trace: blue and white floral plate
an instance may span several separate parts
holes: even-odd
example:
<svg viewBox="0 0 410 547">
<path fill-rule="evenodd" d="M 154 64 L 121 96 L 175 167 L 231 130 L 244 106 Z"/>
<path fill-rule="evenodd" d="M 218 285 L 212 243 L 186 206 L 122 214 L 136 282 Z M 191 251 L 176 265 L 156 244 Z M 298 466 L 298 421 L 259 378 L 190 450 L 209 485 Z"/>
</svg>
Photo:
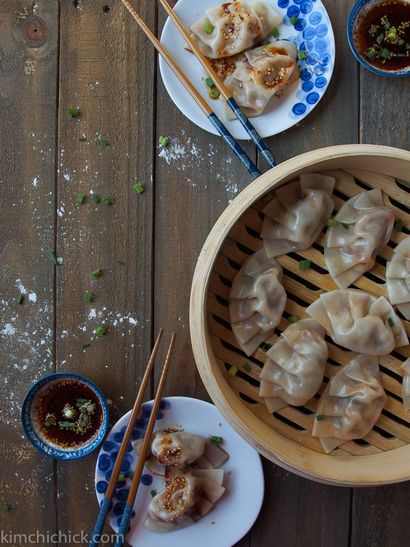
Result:
<svg viewBox="0 0 410 547">
<path fill-rule="evenodd" d="M 210 547 L 230 547 L 242 538 L 252 526 L 258 515 L 263 501 L 264 487 L 263 471 L 260 458 L 256 451 L 237 434 L 221 415 L 214 405 L 195 399 L 183 397 L 169 397 L 162 400 L 155 430 L 179 425 L 188 432 L 205 436 L 215 435 L 223 437 L 223 447 L 229 453 L 229 458 L 223 467 L 226 472 L 226 492 L 209 514 L 191 526 L 167 533 L 156 533 L 146 529 L 143 524 L 147 509 L 152 498 L 151 491 L 159 491 L 163 486 L 162 480 L 152 475 L 148 470 L 144 469 L 134 507 L 134 511 L 130 530 L 126 538 L 128 543 L 133 546 L 154 547 Z M 102 502 L 114 462 L 130 416 L 129 411 L 115 425 L 105 440 L 98 457 L 95 475 L 95 484 L 98 502 Z M 112 528 L 117 531 L 131 480 L 127 478 L 118 483 L 109 519 Z M 133 435 L 134 440 L 142 437 L 149 418 L 152 402 L 145 404 L 134 428 Z M 130 444 L 123 466 L 124 475 L 135 469 L 136 457 Z"/>
<path fill-rule="evenodd" d="M 252 118 L 252 123 L 263 138 L 277 134 L 297 124 L 313 110 L 325 93 L 332 75 L 335 61 L 335 41 L 332 27 L 327 11 L 320 0 L 265 0 L 283 15 L 283 24 L 279 27 L 281 39 L 290 40 L 296 44 L 303 60 L 298 61 L 301 79 L 288 87 L 286 92 L 280 98 L 274 97 L 263 114 L 256 118 Z M 178 64 L 212 107 L 236 139 L 248 140 L 249 136 L 237 120 L 229 121 L 225 120 L 222 100 L 210 100 L 204 81 L 204 71 L 191 53 L 184 49 L 184 40 L 169 17 L 162 32 L 161 41 Z M 198 126 L 212 133 L 217 134 L 216 130 L 162 58 L 160 58 L 159 65 L 164 84 L 172 100 L 182 113 Z M 216 0 L 179 0 L 174 9 L 187 28 L 201 17 L 207 9 L 223 2 Z"/>
</svg>

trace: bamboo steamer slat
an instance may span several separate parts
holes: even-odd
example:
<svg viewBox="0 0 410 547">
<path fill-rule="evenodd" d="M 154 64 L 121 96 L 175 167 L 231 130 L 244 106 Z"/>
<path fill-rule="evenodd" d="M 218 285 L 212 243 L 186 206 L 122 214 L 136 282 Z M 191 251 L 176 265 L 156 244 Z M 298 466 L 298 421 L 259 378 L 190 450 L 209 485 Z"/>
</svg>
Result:
<svg viewBox="0 0 410 547">
<path fill-rule="evenodd" d="M 410 226 L 410 152 L 382 146 L 368 145 L 345 145 L 316 150 L 294 158 L 269 171 L 247 187 L 222 214 L 209 235 L 199 256 L 192 285 L 190 308 L 190 332 L 196 362 L 203 382 L 215 404 L 240 435 L 271 461 L 302 476 L 326 483 L 356 486 L 386 484 L 410 479 L 410 413 L 405 413 L 401 399 L 401 364 L 410 354 L 409 346 L 394 351 L 391 355 L 380 357 L 381 377 L 388 399 L 380 418 L 371 432 L 362 441 L 349 441 L 329 455 L 324 454 L 317 438 L 311 436 L 317 397 L 301 408 L 287 407 L 271 416 L 259 396 L 259 372 L 266 358 L 264 351 L 260 347 L 252 357 L 246 358 L 239 348 L 229 325 L 228 299 L 230 283 L 247 257 L 263 245 L 259 236 L 262 223 L 261 211 L 268 198 L 268 193 L 305 172 L 332 171 L 336 179 L 335 204 L 336 210 L 350 197 L 365 189 L 382 188 L 385 200 L 395 210 L 396 216 Z M 289 296 L 285 313 L 305 317 L 305 307 L 318 298 L 321 292 L 337 288 L 326 269 L 322 254 L 323 238 L 323 233 L 314 246 L 293 256 L 287 255 L 278 258 L 284 270 L 284 286 Z M 386 260 L 391 259 L 393 248 L 388 245 L 381 253 L 373 270 L 354 285 L 375 295 L 387 295 L 384 280 Z M 352 353 L 329 342 L 329 359 L 324 376 L 329 378 L 351 359 Z M 298 268 L 300 257 L 312 260 L 314 268 L 302 274 Z M 397 243 L 407 236 L 394 230 L 392 240 Z M 232 364 L 240 370 L 234 378 L 226 372 Z M 282 331 L 289 323 L 283 318 L 277 330 Z M 242 369 L 244 361 L 249 362 L 250 370 Z M 404 322 L 408 335 L 410 331 L 410 322 Z M 270 344 L 277 338 L 276 334 L 269 339 Z"/>
</svg>

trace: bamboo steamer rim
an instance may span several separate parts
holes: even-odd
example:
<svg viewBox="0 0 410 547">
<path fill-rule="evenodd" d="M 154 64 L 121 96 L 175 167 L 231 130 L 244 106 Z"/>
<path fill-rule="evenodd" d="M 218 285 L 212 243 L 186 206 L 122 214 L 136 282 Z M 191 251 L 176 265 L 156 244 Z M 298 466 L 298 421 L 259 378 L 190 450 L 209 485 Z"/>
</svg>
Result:
<svg viewBox="0 0 410 547">
<path fill-rule="evenodd" d="M 288 160 L 264 174 L 245 188 L 225 210 L 214 225 L 199 255 L 193 278 L 190 301 L 190 332 L 195 361 L 202 380 L 210 396 L 220 411 L 235 430 L 261 454 L 282 467 L 304 477 L 328 484 L 351 486 L 368 486 L 394 483 L 410 479 L 410 445 L 377 454 L 353 456 L 337 455 L 329 456 L 299 445 L 293 440 L 287 438 L 267 425 L 252 412 L 237 396 L 225 378 L 216 360 L 209 334 L 207 320 L 207 297 L 210 278 L 216 260 L 229 232 L 244 212 L 266 193 L 302 170 L 314 169 L 317 164 L 333 160 L 354 159 L 368 156 L 380 160 L 393 160 L 403 162 L 402 173 L 410 171 L 410 152 L 387 146 L 362 144 L 353 144 L 328 147 L 308 152 Z"/>
</svg>

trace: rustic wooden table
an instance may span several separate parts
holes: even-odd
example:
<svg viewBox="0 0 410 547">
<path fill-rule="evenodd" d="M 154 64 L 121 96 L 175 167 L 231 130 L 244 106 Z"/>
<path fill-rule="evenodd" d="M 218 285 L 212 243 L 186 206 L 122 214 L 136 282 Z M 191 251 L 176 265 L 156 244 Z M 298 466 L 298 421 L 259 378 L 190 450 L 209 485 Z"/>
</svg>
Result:
<svg viewBox="0 0 410 547">
<path fill-rule="evenodd" d="M 24 393 L 34 380 L 56 370 L 82 373 L 95 381 L 112 401 L 112 422 L 130 408 L 154 336 L 160 326 L 178 331 L 177 349 L 166 393 L 208 398 L 196 371 L 190 345 L 188 322 L 189 289 L 197 255 L 212 225 L 233 197 L 250 182 L 247 174 L 219 139 L 199 130 L 174 107 L 159 79 L 154 51 L 117 0 L 0 0 L 0 95 L 1 99 L 0 236 L 0 348 L 2 381 L 0 390 L 1 500 L 12 508 L 1 512 L 1 530 L 16 533 L 91 531 L 97 511 L 93 482 L 95 456 L 73 463 L 56 463 L 37 454 L 22 436 L 18 413 Z M 380 488 L 351 489 L 325 486 L 300 478 L 264 460 L 266 495 L 263 509 L 253 529 L 238 545 L 298 547 L 303 546 L 408 546 L 408 523 L 410 492 L 408 483 Z M 333 80 L 322 102 L 300 125 L 268 141 L 279 161 L 312 149 L 335 144 L 363 142 L 410 148 L 409 113 L 410 80 L 381 78 L 359 69 L 346 45 L 345 26 L 351 0 L 326 1 L 337 39 L 337 61 Z M 139 10 L 152 29 L 161 29 L 165 17 L 154 0 L 139 0 Z M 94 204 L 88 196 L 84 205 L 76 206 L 77 194 L 111 196 L 113 205 Z M 163 153 L 157 144 L 159 135 L 169 135 L 172 145 Z M 81 118 L 71 120 L 66 111 L 72 105 L 81 107 Z M 47 253 L 54 250 L 63 263 L 55 268 Z M 103 323 L 108 334 L 97 339 L 92 331 Z M 86 289 L 96 294 L 92 305 L 83 301 Z M 94 281 L 89 272 L 99 266 L 105 273 Z M 132 190 L 136 180 L 146 186 L 143 195 Z M 27 291 L 23 305 L 16 304 L 19 293 Z M 247 152 L 255 157 L 254 146 L 246 145 Z M 76 545 L 73 539 L 59 545 Z"/>
</svg>

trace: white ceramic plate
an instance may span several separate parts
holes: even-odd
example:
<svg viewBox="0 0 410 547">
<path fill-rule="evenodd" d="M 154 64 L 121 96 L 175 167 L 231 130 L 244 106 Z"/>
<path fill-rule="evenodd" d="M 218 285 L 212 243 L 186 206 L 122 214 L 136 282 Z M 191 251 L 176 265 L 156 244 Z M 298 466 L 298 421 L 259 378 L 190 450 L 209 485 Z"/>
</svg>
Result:
<svg viewBox="0 0 410 547">
<path fill-rule="evenodd" d="M 306 58 L 298 62 L 301 78 L 288 88 L 281 98 L 274 97 L 263 114 L 250 120 L 263 138 L 277 134 L 291 127 L 308 115 L 319 102 L 328 86 L 333 72 L 335 57 L 335 44 L 332 26 L 325 8 L 320 0 L 267 0 L 283 17 L 283 24 L 279 27 L 280 39 L 292 40 L 297 46 L 299 51 L 305 52 Z M 184 49 L 184 40 L 169 17 L 162 31 L 161 41 L 178 64 L 208 102 L 236 139 L 250 139 L 238 120 L 225 121 L 222 100 L 213 100 L 208 98 L 208 90 L 204 81 L 204 71 L 193 55 Z M 212 133 L 217 134 L 216 130 L 162 58 L 159 59 L 160 70 L 164 84 L 172 100 L 184 115 L 200 127 Z M 179 0 L 175 6 L 175 10 L 185 27 L 189 27 L 204 14 L 207 9 L 218 4 L 218 0 Z"/>
<path fill-rule="evenodd" d="M 145 468 L 134 507 L 135 514 L 131 523 L 131 529 L 126 539 L 132 546 L 155 547 L 230 547 L 242 538 L 251 528 L 259 513 L 263 501 L 264 485 L 263 472 L 259 454 L 236 433 L 221 415 L 215 406 L 206 402 L 186 397 L 171 397 L 163 399 L 155 430 L 177 425 L 181 426 L 188 432 L 205 436 L 215 435 L 223 437 L 223 446 L 230 456 L 224 467 L 227 481 L 225 494 L 210 513 L 191 526 L 168 533 L 156 533 L 146 529 L 143 524 L 147 508 L 151 498 L 151 490 L 161 490 L 163 486 L 161 479 L 154 477 Z M 131 412 L 127 412 L 114 426 L 103 445 L 98 458 L 95 475 L 95 483 L 98 502 L 102 501 L 110 472 Z M 118 484 L 109 519 L 112 528 L 117 531 L 123 502 L 126 498 L 131 479 Z M 134 438 L 141 438 L 143 429 L 147 422 L 151 403 L 146 403 L 134 429 Z M 127 455 L 123 471 L 134 470 L 136 461 L 136 455 L 130 450 Z"/>
</svg>

